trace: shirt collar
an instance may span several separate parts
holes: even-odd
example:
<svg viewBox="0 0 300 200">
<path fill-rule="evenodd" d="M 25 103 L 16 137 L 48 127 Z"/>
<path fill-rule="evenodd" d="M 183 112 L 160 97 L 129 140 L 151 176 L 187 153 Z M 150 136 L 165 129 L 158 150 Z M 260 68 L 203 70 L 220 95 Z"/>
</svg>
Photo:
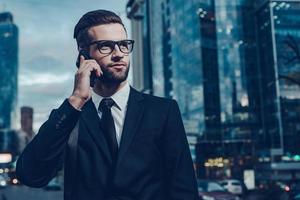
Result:
<svg viewBox="0 0 300 200">
<path fill-rule="evenodd" d="M 111 98 L 113 99 L 116 104 L 116 106 L 119 110 L 123 111 L 126 108 L 127 104 L 129 98 L 130 86 L 128 82 L 128 80 L 123 87 L 110 97 Z M 104 97 L 101 96 L 97 94 L 92 90 L 92 100 L 95 105 L 95 106 L 98 110 L 98 107 L 101 101 Z"/>
</svg>

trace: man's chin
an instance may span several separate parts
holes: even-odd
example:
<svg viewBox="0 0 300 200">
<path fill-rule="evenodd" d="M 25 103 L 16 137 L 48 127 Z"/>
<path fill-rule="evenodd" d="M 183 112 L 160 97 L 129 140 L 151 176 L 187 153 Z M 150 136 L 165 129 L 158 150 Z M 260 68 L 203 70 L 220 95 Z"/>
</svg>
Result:
<svg viewBox="0 0 300 200">
<path fill-rule="evenodd" d="M 125 81 L 126 81 L 127 77 L 127 76 L 120 77 L 110 76 L 102 76 L 96 79 L 100 81 L 98 82 L 109 84 L 120 84 Z"/>
<path fill-rule="evenodd" d="M 99 78 L 100 81 L 104 83 L 115 84 L 119 84 L 123 82 L 127 79 L 129 71 L 129 64 L 127 67 L 123 67 L 119 69 L 118 69 L 111 67 L 102 67 L 103 75 L 100 77 Z"/>
</svg>

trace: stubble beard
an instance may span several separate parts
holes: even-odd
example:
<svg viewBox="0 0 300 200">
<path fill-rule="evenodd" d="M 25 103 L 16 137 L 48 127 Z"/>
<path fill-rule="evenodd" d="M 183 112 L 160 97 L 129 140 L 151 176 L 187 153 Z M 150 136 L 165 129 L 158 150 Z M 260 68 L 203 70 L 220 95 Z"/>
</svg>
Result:
<svg viewBox="0 0 300 200">
<path fill-rule="evenodd" d="M 103 73 L 101 77 L 99 77 L 99 79 L 102 83 L 113 84 L 120 84 L 126 80 L 128 76 L 130 65 L 130 63 L 129 62 L 125 70 L 124 71 L 116 72 L 116 73 L 109 69 L 109 67 L 101 67 Z"/>
</svg>

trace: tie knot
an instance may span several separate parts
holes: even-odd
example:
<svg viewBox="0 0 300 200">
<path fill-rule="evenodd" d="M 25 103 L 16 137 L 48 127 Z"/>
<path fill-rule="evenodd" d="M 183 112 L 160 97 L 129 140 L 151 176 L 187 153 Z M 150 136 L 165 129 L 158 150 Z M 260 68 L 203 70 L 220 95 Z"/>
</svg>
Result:
<svg viewBox="0 0 300 200">
<path fill-rule="evenodd" d="M 108 108 L 110 109 L 115 103 L 113 99 L 111 98 L 103 98 L 99 105 L 99 108 L 98 108 L 101 112 L 103 109 L 104 108 Z"/>
</svg>

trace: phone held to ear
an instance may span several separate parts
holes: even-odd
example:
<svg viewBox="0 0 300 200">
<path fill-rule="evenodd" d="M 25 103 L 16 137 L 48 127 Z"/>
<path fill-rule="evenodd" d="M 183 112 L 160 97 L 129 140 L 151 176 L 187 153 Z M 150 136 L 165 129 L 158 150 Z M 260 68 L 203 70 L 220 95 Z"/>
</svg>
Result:
<svg viewBox="0 0 300 200">
<path fill-rule="evenodd" d="M 86 59 L 92 59 L 89 55 L 89 53 L 88 52 L 84 50 L 80 50 L 79 54 L 77 58 L 76 65 L 78 69 L 80 65 L 80 57 L 81 55 L 85 58 L 84 59 L 88 60 Z M 94 71 L 91 72 L 90 81 L 90 86 L 93 87 L 95 83 L 96 77 L 97 79 L 96 72 Z"/>
</svg>

